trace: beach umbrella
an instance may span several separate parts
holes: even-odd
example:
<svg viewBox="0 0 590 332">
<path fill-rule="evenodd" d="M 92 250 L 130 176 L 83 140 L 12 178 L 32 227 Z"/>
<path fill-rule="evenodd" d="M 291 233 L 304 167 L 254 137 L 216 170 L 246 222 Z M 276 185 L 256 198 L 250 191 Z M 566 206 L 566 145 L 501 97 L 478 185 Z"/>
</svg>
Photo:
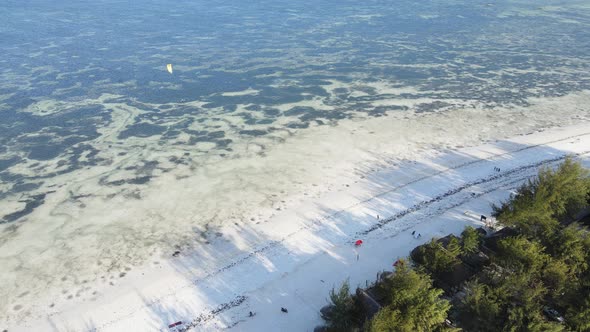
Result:
<svg viewBox="0 0 590 332">
<path fill-rule="evenodd" d="M 360 240 L 355 241 L 355 246 L 359 246 L 363 244 L 363 241 L 359 239 Z"/>
</svg>

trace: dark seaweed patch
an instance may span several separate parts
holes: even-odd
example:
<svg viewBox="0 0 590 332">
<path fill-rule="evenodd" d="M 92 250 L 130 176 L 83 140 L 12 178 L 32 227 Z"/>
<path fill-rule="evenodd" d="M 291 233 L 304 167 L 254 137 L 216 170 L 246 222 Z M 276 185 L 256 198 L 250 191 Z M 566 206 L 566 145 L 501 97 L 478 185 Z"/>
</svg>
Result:
<svg viewBox="0 0 590 332">
<path fill-rule="evenodd" d="M 157 161 L 145 161 L 141 166 L 137 167 L 137 173 L 147 173 L 151 174 L 157 167 L 158 163 Z"/>
<path fill-rule="evenodd" d="M 128 180 L 127 179 L 127 183 L 132 184 L 144 184 L 150 181 L 152 177 L 153 176 L 144 176 L 136 178 Z"/>
<path fill-rule="evenodd" d="M 190 157 L 189 157 L 185 155 L 185 156 L 178 158 L 180 157 L 173 156 L 169 157 L 168 160 L 173 163 L 180 165 L 181 164 L 185 165 L 189 165 L 190 163 Z"/>
<path fill-rule="evenodd" d="M 406 110 L 409 108 L 406 106 L 388 105 L 390 106 L 380 106 L 372 108 L 368 107 L 363 109 L 368 115 L 377 117 L 386 115 L 387 112 L 394 111 Z"/>
<path fill-rule="evenodd" d="M 21 161 L 21 158 L 17 157 L 11 157 L 13 158 L 4 159 L 0 159 L 0 172 L 5 170 L 10 167 L 16 164 Z"/>
<path fill-rule="evenodd" d="M 281 112 L 281 111 L 277 109 L 271 108 L 265 108 L 264 110 L 263 108 L 263 113 L 268 116 L 273 116 L 271 117 L 278 116 Z"/>
<path fill-rule="evenodd" d="M 33 212 L 34 209 L 43 204 L 46 194 L 39 194 L 30 197 L 30 199 L 26 200 L 25 207 L 21 210 L 4 216 L 0 222 L 0 223 L 7 223 L 12 222 L 16 220 Z"/>
<path fill-rule="evenodd" d="M 31 191 L 37 189 L 41 186 L 42 183 L 18 183 L 11 188 L 11 192 L 15 193 L 22 192 L 26 192 Z"/>
<path fill-rule="evenodd" d="M 255 124 L 261 125 L 265 125 L 274 123 L 275 120 L 271 119 L 260 119 L 255 122 Z"/>
<path fill-rule="evenodd" d="M 286 125 L 288 128 L 297 129 L 302 129 L 310 127 L 308 122 L 302 122 L 304 123 L 298 122 L 291 122 Z"/>
<path fill-rule="evenodd" d="M 453 105 L 446 102 L 440 101 L 437 101 L 439 100 L 429 103 L 422 103 L 416 106 L 416 112 L 418 113 L 431 112 L 442 109 L 446 108 Z"/>
<path fill-rule="evenodd" d="M 181 134 L 181 131 L 177 130 L 167 130 L 162 136 L 163 139 L 172 139 L 178 137 L 179 134 Z M 166 140 L 161 140 L 164 141 Z"/>
<path fill-rule="evenodd" d="M 311 107 L 306 107 L 296 106 L 284 112 L 284 115 L 289 116 L 293 116 L 300 115 L 315 111 L 315 109 Z"/>
<path fill-rule="evenodd" d="M 29 159 L 40 160 L 47 160 L 52 159 L 58 156 L 63 151 L 63 147 L 54 145 L 43 144 L 45 145 L 39 145 L 31 147 L 30 148 L 28 156 Z"/>
<path fill-rule="evenodd" d="M 99 180 L 99 184 L 103 185 L 112 186 L 120 186 L 126 184 L 137 184 L 139 185 L 147 183 L 151 180 L 152 176 L 148 175 L 147 176 L 143 176 L 129 179 L 124 179 L 112 181 L 107 181 L 106 177 Z"/>
<path fill-rule="evenodd" d="M 259 111 L 263 108 L 261 106 L 256 104 L 251 104 L 253 105 L 249 105 L 245 107 L 246 110 L 255 111 Z"/>
<path fill-rule="evenodd" d="M 238 132 L 243 135 L 254 136 L 262 136 L 267 134 L 268 132 L 265 130 L 242 130 Z"/>
<path fill-rule="evenodd" d="M 161 126 L 148 123 L 138 123 L 129 126 L 123 131 L 119 134 L 118 138 L 123 139 L 134 136 L 137 137 L 148 137 L 161 134 L 165 132 L 166 127 Z"/>
<path fill-rule="evenodd" d="M 199 131 L 190 129 L 187 129 L 183 131 L 189 134 L 197 136 L 205 136 L 209 133 L 206 131 L 202 131 L 204 130 Z"/>
<path fill-rule="evenodd" d="M 228 112 L 232 112 L 236 111 L 237 107 L 237 105 L 233 104 L 231 105 L 226 105 L 223 107 L 224 111 Z"/>
<path fill-rule="evenodd" d="M 77 144 L 96 138 L 99 134 L 96 130 L 97 123 L 104 124 L 110 122 L 110 116 L 102 106 L 89 106 L 71 110 L 64 113 L 59 113 L 42 117 L 20 112 L 7 112 L 6 119 L 10 126 L 0 124 L 0 141 L 13 146 L 18 146 L 27 154 L 29 159 L 38 160 L 45 160 L 52 159 L 64 153 Z M 44 131 L 42 135 L 37 134 Z"/>
<path fill-rule="evenodd" d="M 215 131 L 213 132 L 209 132 L 207 135 L 208 138 L 213 139 L 221 138 L 225 137 L 225 132 L 223 131 Z"/>
<path fill-rule="evenodd" d="M 203 136 L 191 136 L 189 139 L 188 143 L 189 145 L 193 145 L 200 142 L 208 142 L 212 141 L 212 139 L 205 135 Z"/>
<path fill-rule="evenodd" d="M 231 151 L 232 150 L 226 147 L 233 142 L 232 141 L 231 139 L 224 139 L 222 140 L 218 140 L 215 142 L 218 149 L 219 148 L 223 148 L 229 151 Z"/>
</svg>

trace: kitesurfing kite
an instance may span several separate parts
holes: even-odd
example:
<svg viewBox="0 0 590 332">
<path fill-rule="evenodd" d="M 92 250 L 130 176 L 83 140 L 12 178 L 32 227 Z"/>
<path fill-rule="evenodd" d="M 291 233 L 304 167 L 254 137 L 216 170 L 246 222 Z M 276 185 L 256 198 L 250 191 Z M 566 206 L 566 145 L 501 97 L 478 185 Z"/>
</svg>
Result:
<svg viewBox="0 0 590 332">
<path fill-rule="evenodd" d="M 172 64 L 167 64 L 166 69 L 167 67 L 167 70 L 171 75 L 173 72 Z"/>
<path fill-rule="evenodd" d="M 360 240 L 355 241 L 355 246 L 359 246 L 363 244 L 363 241 L 359 239 Z"/>
</svg>

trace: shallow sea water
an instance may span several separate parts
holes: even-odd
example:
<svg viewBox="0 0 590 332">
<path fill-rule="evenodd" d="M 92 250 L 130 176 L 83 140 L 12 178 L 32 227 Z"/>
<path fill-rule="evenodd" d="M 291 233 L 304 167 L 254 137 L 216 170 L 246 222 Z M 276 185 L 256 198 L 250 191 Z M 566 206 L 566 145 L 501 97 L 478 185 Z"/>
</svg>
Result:
<svg viewBox="0 0 590 332">
<path fill-rule="evenodd" d="M 128 1 L 5 1 L 1 4 L 0 41 L 0 240 L 0 317 L 26 316 L 27 309 L 18 302 L 75 282 L 78 286 L 144 262 L 156 253 L 205 245 L 222 235 L 223 226 L 263 223 L 276 213 L 328 191 L 339 190 L 373 170 L 394 165 L 425 151 L 450 149 L 590 119 L 590 5 L 585 1 L 475 1 L 362 1 L 192 1 L 129 3 Z M 166 72 L 166 63 L 173 63 L 174 73 Z"/>
</svg>

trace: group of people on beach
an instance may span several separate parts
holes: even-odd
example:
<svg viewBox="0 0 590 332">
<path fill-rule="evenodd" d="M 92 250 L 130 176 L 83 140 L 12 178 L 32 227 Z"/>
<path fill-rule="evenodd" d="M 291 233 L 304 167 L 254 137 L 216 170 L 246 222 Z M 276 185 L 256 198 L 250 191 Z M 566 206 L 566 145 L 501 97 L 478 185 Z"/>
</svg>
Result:
<svg viewBox="0 0 590 332">
<path fill-rule="evenodd" d="M 411 233 L 414 238 L 418 239 L 422 237 L 421 233 L 417 233 L 414 229 Z M 363 241 L 359 239 L 360 240 L 356 240 L 354 244 L 356 247 L 360 247 L 363 243 Z M 480 216 L 480 221 L 486 221 L 487 217 L 483 215 Z M 287 309 L 281 306 L 280 310 L 284 313 L 288 313 Z M 251 311 L 249 313 L 249 317 L 253 317 L 257 314 Z M 494 167 L 494 171 L 499 172 L 500 172 L 500 168 L 496 167 Z M 380 220 L 380 216 L 378 214 L 377 216 L 377 220 Z M 397 260 L 393 266 L 397 266 L 398 262 Z M 357 252 L 357 261 L 359 258 L 359 256 Z M 467 211 L 464 213 L 467 214 Z"/>
<path fill-rule="evenodd" d="M 288 313 L 288 309 L 284 308 L 286 307 L 282 307 L 280 308 L 281 312 L 286 313 Z M 257 314 L 255 312 L 249 311 L 249 317 L 253 317 Z"/>
<path fill-rule="evenodd" d="M 415 229 L 412 233 L 411 233 L 414 238 L 417 239 L 421 238 L 421 233 L 416 233 Z M 358 240 L 354 243 L 356 247 L 357 247 L 361 246 L 363 242 L 362 240 Z M 285 307 L 281 307 L 280 309 L 282 313 L 288 313 L 288 311 Z M 249 313 L 249 317 L 253 317 L 257 314 L 251 311 Z M 378 214 L 377 217 L 378 221 L 380 218 L 380 217 Z M 357 252 L 357 261 L 359 258 L 359 256 Z"/>
</svg>

